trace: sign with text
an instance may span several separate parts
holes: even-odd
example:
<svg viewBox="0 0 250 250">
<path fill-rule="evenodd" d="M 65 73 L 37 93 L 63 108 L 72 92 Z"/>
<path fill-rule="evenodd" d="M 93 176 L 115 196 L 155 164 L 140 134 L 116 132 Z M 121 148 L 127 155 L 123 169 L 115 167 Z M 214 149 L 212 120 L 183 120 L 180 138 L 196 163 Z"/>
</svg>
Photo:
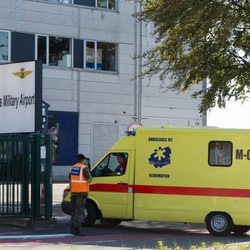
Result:
<svg viewBox="0 0 250 250">
<path fill-rule="evenodd" d="M 0 65 L 0 133 L 29 133 L 36 132 L 41 130 L 42 100 L 42 66 L 40 62 L 31 61 L 33 62 L 28 62 Z"/>
</svg>

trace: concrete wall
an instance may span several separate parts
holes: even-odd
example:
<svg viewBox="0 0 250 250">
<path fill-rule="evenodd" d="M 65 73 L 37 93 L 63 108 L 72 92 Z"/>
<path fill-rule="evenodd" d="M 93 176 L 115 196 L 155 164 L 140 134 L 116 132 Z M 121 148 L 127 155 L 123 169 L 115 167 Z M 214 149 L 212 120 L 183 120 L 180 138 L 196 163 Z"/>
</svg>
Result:
<svg viewBox="0 0 250 250">
<path fill-rule="evenodd" d="M 115 124 L 119 126 L 119 136 L 123 135 L 128 124 L 134 121 L 134 84 L 133 80 L 134 72 L 134 62 L 132 58 L 134 53 L 134 18 L 130 16 L 134 10 L 134 3 L 124 0 L 119 0 L 118 11 L 111 11 L 79 6 L 50 3 L 40 0 L 0 0 L 0 30 L 16 31 L 28 33 L 49 35 L 117 43 L 118 47 L 118 72 L 114 73 L 71 68 L 62 68 L 43 65 L 43 100 L 50 104 L 50 110 L 79 112 L 79 151 L 96 160 L 93 150 L 93 124 Z M 155 76 L 151 81 L 144 79 L 143 83 L 142 114 L 143 118 L 142 123 L 146 125 L 163 125 L 170 124 L 176 126 L 187 126 L 196 121 L 201 122 L 201 118 L 197 110 L 198 101 L 191 98 L 192 93 L 178 94 L 166 90 Z M 154 41 L 151 35 L 151 27 L 143 24 L 143 49 L 150 48 Z M 67 167 L 54 166 L 55 175 L 65 174 Z M 164 82 L 165 87 L 170 83 Z"/>
</svg>

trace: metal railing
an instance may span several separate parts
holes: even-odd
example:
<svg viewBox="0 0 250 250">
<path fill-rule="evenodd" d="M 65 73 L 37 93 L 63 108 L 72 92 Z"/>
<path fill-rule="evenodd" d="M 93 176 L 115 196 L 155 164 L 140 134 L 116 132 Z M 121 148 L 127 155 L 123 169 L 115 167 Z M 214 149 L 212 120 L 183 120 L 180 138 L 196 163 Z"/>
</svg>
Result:
<svg viewBox="0 0 250 250">
<path fill-rule="evenodd" d="M 32 134 L 30 135 L 4 135 L 0 136 L 0 218 L 13 217 L 17 217 L 35 219 L 50 219 L 52 216 L 52 171 L 51 148 L 51 136 L 48 134 Z"/>
</svg>

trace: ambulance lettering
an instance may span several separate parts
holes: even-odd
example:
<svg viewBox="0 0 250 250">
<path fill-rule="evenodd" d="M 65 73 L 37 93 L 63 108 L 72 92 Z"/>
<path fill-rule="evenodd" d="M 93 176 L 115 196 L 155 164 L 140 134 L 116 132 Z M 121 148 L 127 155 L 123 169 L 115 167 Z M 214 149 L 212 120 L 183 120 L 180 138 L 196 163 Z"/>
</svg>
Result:
<svg viewBox="0 0 250 250">
<path fill-rule="evenodd" d="M 238 160 L 243 160 L 245 158 L 248 160 L 250 160 L 250 149 L 247 150 L 245 154 L 243 149 L 236 149 L 236 157 L 235 155 L 237 161 Z"/>
<path fill-rule="evenodd" d="M 159 147 L 159 148 L 154 150 L 154 153 L 151 154 L 148 160 L 149 160 L 149 164 L 154 166 L 156 168 L 161 168 L 167 165 L 171 164 L 171 159 L 170 157 L 171 153 L 171 149 L 168 147 L 164 147 L 166 148 Z"/>
<path fill-rule="evenodd" d="M 173 138 L 169 138 L 163 137 L 165 138 L 154 137 L 150 137 L 149 136 L 148 141 L 153 142 L 157 142 L 155 141 L 160 142 L 172 142 L 173 140 Z"/>
</svg>

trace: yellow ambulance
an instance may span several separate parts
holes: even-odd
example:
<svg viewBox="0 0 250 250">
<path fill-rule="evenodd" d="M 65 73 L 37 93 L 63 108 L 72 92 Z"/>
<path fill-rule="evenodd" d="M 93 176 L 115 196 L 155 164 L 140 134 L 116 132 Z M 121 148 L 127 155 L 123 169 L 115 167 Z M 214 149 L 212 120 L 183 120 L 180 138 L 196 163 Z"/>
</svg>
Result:
<svg viewBox="0 0 250 250">
<path fill-rule="evenodd" d="M 134 132 L 116 142 L 94 167 L 91 172 L 93 177 L 87 204 L 88 217 L 85 225 L 92 225 L 97 218 L 105 218 L 111 225 L 117 225 L 124 220 L 144 220 L 193 223 L 205 223 L 208 231 L 215 236 L 225 236 L 233 232 L 237 234 L 245 234 L 250 228 L 250 130 L 207 128 L 140 127 Z"/>
</svg>

